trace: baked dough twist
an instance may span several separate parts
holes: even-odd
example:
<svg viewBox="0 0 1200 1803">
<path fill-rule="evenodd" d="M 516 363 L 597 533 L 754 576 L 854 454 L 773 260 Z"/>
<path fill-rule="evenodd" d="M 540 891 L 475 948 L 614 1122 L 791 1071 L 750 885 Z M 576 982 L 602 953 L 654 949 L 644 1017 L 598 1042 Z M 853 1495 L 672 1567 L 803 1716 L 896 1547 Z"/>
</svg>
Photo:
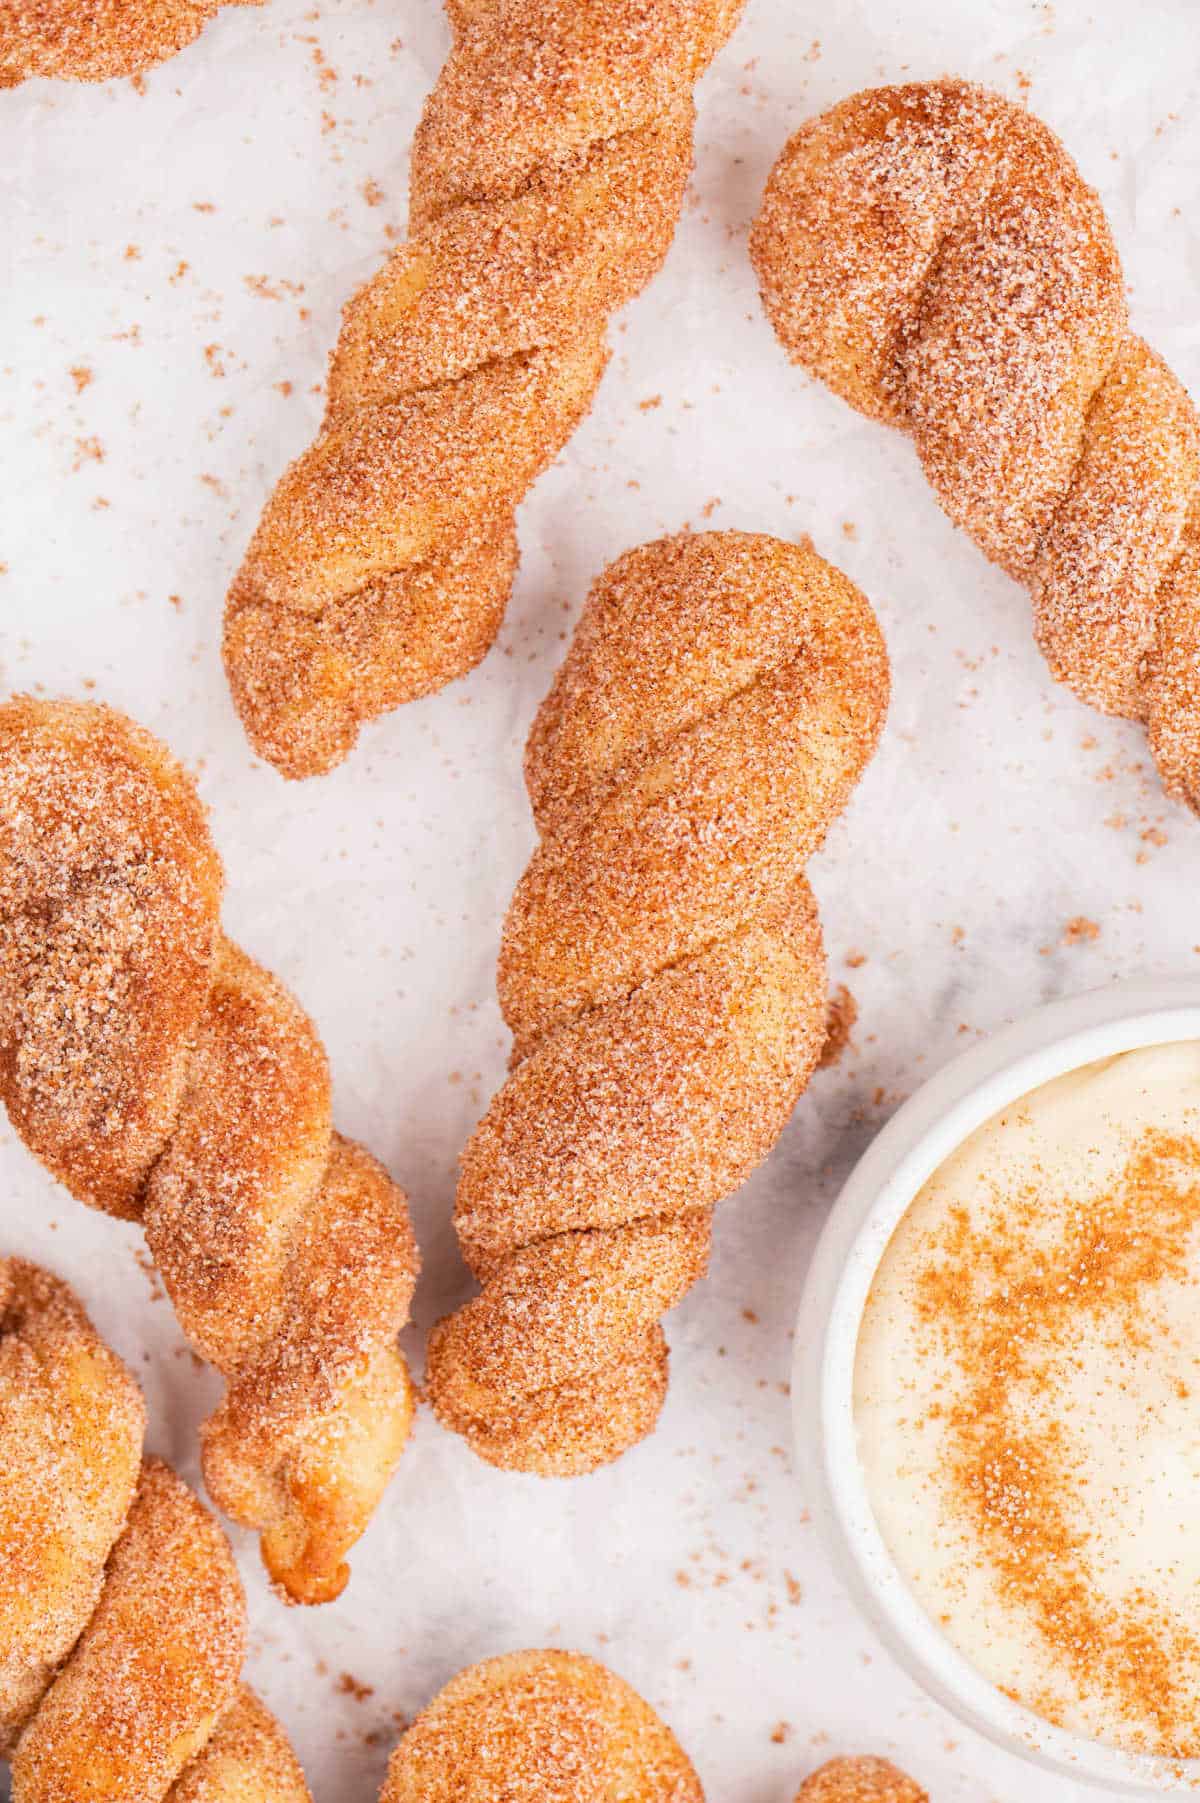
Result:
<svg viewBox="0 0 1200 1803">
<path fill-rule="evenodd" d="M 226 1397 L 204 1430 L 204 1472 L 215 1501 L 238 1521 L 260 1529 L 265 1564 L 293 1600 L 317 1602 L 336 1597 L 348 1576 L 343 1554 L 362 1532 L 399 1458 L 413 1413 L 410 1380 L 395 1340 L 407 1317 L 418 1264 L 403 1194 L 365 1150 L 333 1132 L 327 1057 L 312 1025 L 286 989 L 220 933 L 221 869 L 193 783 L 154 738 L 109 708 L 19 698 L 0 708 L 0 1096 L 24 1142 L 81 1201 L 141 1224 L 189 1341 L 228 1378 Z"/>
<path fill-rule="evenodd" d="M 659 1320 L 705 1271 L 714 1204 L 737 1187 L 769 1151 L 815 1066 L 825 1035 L 825 969 L 815 904 L 802 872 L 868 762 L 883 722 L 889 681 L 885 648 L 866 598 L 808 547 L 734 532 L 670 538 L 626 554 L 599 579 L 529 740 L 525 774 L 542 838 L 506 917 L 499 969 L 500 999 L 520 1060 L 465 1150 L 456 1206 L 457 1235 L 483 1293 L 436 1327 L 429 1346 L 428 1395 L 439 1417 L 493 1464 L 556 1476 L 582 1473 L 617 1456 L 652 1428 L 666 1391 L 667 1351 Z"/>
<path fill-rule="evenodd" d="M 987 554 L 1031 591 L 1037 639 L 1054 675 L 1092 706 L 1147 723 L 1153 753 L 1167 790 L 1200 807 L 1200 420 L 1185 390 L 1156 354 L 1129 332 L 1119 259 L 1100 203 L 1054 135 L 1022 109 L 983 89 L 954 80 L 860 92 L 799 129 L 776 162 L 750 241 L 767 313 L 790 355 L 864 414 L 907 430 L 944 509 Z"/>
<path fill-rule="evenodd" d="M 473 1803 L 601 1803 L 703 1803 L 703 1792 L 692 1766 L 669 1730 L 633 1689 L 604 1666 L 581 1655 L 556 1651 L 533 1651 L 500 1656 L 459 1673 L 415 1720 L 392 1756 L 379 1803 L 453 1803 L 469 1795 Z"/>
<path fill-rule="evenodd" d="M 484 655 L 499 627 L 517 565 L 514 510 L 584 417 L 606 362 L 606 319 L 648 283 L 669 248 L 690 168 L 694 83 L 735 23 L 744 0 L 448 0 L 455 45 L 425 108 L 413 147 L 409 240 L 348 304 L 330 370 L 326 418 L 315 444 L 287 470 L 269 502 L 229 596 L 224 657 L 236 704 L 255 749 L 289 777 L 328 771 L 348 753 L 362 722 L 461 676 Z"/>
<path fill-rule="evenodd" d="M 142 1456 L 145 1405 L 132 1377 L 99 1337 L 68 1286 L 24 1260 L 0 1260 L 0 1752 L 12 1762 L 13 1803 L 301 1803 L 310 1803 L 302 1773 L 279 1726 L 252 1693 L 238 1684 L 246 1639 L 245 1601 L 228 1544 L 213 1519 L 168 1465 Z"/>
<path fill-rule="evenodd" d="M 12 86 L 34 76 L 96 81 L 136 75 L 179 52 L 195 38 L 223 4 L 261 4 L 263 0 L 0 0 L 0 87 Z"/>
<path fill-rule="evenodd" d="M 927 1792 L 887 1760 L 869 1756 L 832 1759 L 801 1784 L 795 1803 L 929 1803 Z"/>
</svg>

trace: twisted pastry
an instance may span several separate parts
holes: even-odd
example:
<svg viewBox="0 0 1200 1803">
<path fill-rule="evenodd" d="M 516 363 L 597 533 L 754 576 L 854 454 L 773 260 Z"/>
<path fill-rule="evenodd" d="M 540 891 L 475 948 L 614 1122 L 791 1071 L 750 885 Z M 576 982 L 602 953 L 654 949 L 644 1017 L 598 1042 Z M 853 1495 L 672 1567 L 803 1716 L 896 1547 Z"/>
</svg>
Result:
<svg viewBox="0 0 1200 1803">
<path fill-rule="evenodd" d="M 929 1803 L 928 1794 L 889 1761 L 874 1757 L 862 1756 L 835 1759 L 826 1763 L 802 1783 L 795 1803 Z"/>
<path fill-rule="evenodd" d="M 0 0 L 0 87 L 13 86 L 32 76 L 97 81 L 138 74 L 179 52 L 195 38 L 223 4 L 261 4 L 263 0 Z"/>
<path fill-rule="evenodd" d="M 439 1417 L 493 1464 L 556 1476 L 584 1472 L 615 1457 L 652 1428 L 665 1394 L 667 1354 L 659 1319 L 705 1271 L 714 1204 L 738 1186 L 771 1148 L 820 1055 L 825 1025 L 824 963 L 815 904 L 802 872 L 874 750 L 886 707 L 889 667 L 876 623 L 864 596 L 809 548 L 736 532 L 667 539 L 626 554 L 600 578 L 529 740 L 525 773 L 542 841 L 517 890 L 505 924 L 499 971 L 501 1006 L 516 1038 L 517 1066 L 465 1149 L 456 1206 L 458 1238 L 483 1293 L 435 1329 L 429 1348 L 428 1394 Z"/>
<path fill-rule="evenodd" d="M 330 370 L 326 418 L 315 444 L 285 473 L 267 506 L 228 599 L 224 658 L 236 705 L 255 749 L 289 778 L 325 772 L 348 754 L 362 722 L 449 682 L 480 661 L 499 627 L 517 565 L 514 510 L 587 412 L 607 358 L 606 319 L 648 283 L 670 246 L 690 168 L 694 83 L 734 25 L 744 0 L 448 0 L 455 47 L 426 105 L 413 147 L 409 240 L 348 304 Z"/>
<path fill-rule="evenodd" d="M 688 1759 L 669 1730 L 635 1691 L 604 1666 L 577 1653 L 533 1651 L 500 1656 L 459 1673 L 416 1719 L 393 1753 L 379 1803 L 454 1803 L 468 1795 L 474 1803 L 574 1803 L 703 1803 L 703 1791 Z"/>
<path fill-rule="evenodd" d="M 310 1803 L 303 1777 L 279 1726 L 252 1693 L 238 1684 L 246 1639 L 245 1602 L 228 1545 L 211 1516 L 167 1465 L 141 1455 L 145 1404 L 129 1372 L 99 1338 L 75 1296 L 64 1283 L 23 1260 L 0 1259 L 0 1643 L 0 1758 L 12 1759 L 12 1803 L 285 1803 Z"/>
<path fill-rule="evenodd" d="M 767 313 L 790 355 L 860 411 L 908 431 L 944 509 L 994 561 L 1030 589 L 1037 639 L 1055 677 L 1094 707 L 1143 722 L 1166 789 L 1200 808 L 1200 421 L 1186 392 L 1159 357 L 1129 331 L 1119 260 L 1100 203 L 1054 135 L 1024 110 L 985 90 L 952 80 L 857 93 L 799 130 L 775 164 L 750 241 Z"/>
<path fill-rule="evenodd" d="M 0 1096 L 24 1142 L 81 1201 L 141 1224 L 189 1340 L 229 1380 L 224 1400 L 204 1430 L 204 1473 L 215 1501 L 237 1520 L 260 1530 L 266 1567 L 293 1600 L 316 1602 L 336 1597 L 348 1577 L 343 1555 L 363 1530 L 399 1458 L 413 1414 L 409 1376 L 395 1340 L 406 1319 L 418 1263 L 403 1195 L 374 1158 L 332 1130 L 327 1060 L 313 1026 L 284 988 L 219 932 L 222 873 L 193 784 L 156 739 L 104 707 L 17 699 L 0 708 Z"/>
</svg>

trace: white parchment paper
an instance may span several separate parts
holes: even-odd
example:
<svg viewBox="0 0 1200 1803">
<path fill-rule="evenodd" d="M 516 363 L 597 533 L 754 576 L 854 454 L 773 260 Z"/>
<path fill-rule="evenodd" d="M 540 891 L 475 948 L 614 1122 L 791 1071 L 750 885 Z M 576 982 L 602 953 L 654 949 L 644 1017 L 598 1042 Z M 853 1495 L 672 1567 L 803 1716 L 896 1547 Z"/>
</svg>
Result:
<svg viewBox="0 0 1200 1803">
<path fill-rule="evenodd" d="M 467 1291 L 450 1224 L 456 1155 L 504 1070 L 507 1043 L 492 989 L 499 920 L 534 839 L 520 777 L 521 743 L 591 578 L 621 549 L 688 521 L 811 536 L 875 601 L 891 646 L 896 690 L 886 745 L 814 868 L 835 983 L 848 982 L 861 1010 L 851 1051 L 813 1084 L 771 1161 L 718 1216 L 713 1272 L 670 1321 L 675 1379 L 659 1433 L 613 1469 L 568 1486 L 493 1474 L 424 1416 L 339 1606 L 286 1612 L 260 1578 L 253 1540 L 235 1535 L 253 1617 L 252 1678 L 286 1722 L 320 1801 L 372 1803 L 397 1726 L 463 1664 L 518 1645 L 570 1644 L 609 1660 L 667 1714 L 721 1803 L 787 1803 L 804 1772 L 837 1749 L 887 1751 L 922 1777 L 938 1803 L 1083 1799 L 1085 1788 L 1034 1775 L 960 1729 L 900 1675 L 855 1616 L 827 1569 L 790 1467 L 787 1383 L 796 1300 L 814 1238 L 848 1167 L 900 1099 L 965 1043 L 1041 1000 L 1125 975 L 1200 969 L 1200 825 L 1161 799 L 1139 731 L 1085 710 L 1051 685 L 1028 630 L 1026 598 L 944 522 L 904 440 L 864 422 L 787 365 L 759 308 L 744 241 L 768 168 L 795 124 L 860 85 L 955 71 L 1025 97 L 1060 133 L 1104 198 L 1125 258 L 1135 322 L 1195 391 L 1200 386 L 1199 19 L 1191 0 L 1062 2 L 749 0 L 742 28 L 701 87 L 696 182 L 667 269 L 615 325 L 615 356 L 593 413 L 521 513 L 522 574 L 498 649 L 469 680 L 370 728 L 349 764 L 322 782 L 289 786 L 250 756 L 227 697 L 217 650 L 222 597 L 271 482 L 313 433 L 340 303 L 404 229 L 408 140 L 448 41 L 436 0 L 271 0 L 261 9 L 227 8 L 194 47 L 134 88 L 33 85 L 0 95 L 4 378 L 0 437 L 0 683 L 110 699 L 160 733 L 197 769 L 228 874 L 227 927 L 292 986 L 319 1023 L 333 1060 L 340 1123 L 384 1157 L 409 1190 L 426 1263 L 410 1345 Z M 148 1389 L 152 1443 L 196 1479 L 196 1431 L 217 1386 L 187 1355 L 168 1306 L 134 1258 L 139 1236 L 72 1203 L 0 1128 L 0 1241 L 69 1277 Z"/>
</svg>

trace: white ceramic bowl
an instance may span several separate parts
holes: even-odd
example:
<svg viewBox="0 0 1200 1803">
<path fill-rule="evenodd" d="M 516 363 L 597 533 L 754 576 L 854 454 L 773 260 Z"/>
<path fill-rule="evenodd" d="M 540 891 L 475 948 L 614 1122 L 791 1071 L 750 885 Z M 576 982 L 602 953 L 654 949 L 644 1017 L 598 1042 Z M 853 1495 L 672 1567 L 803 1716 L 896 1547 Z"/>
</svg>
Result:
<svg viewBox="0 0 1200 1803">
<path fill-rule="evenodd" d="M 821 1235 L 806 1283 L 797 1326 L 793 1402 L 798 1458 L 815 1521 L 843 1580 L 866 1618 L 901 1665 L 947 1709 L 1009 1751 L 1050 1769 L 1128 1795 L 1195 1792 L 1200 1783 L 1200 1760 L 1181 1762 L 1127 1754 L 1053 1727 L 1004 1695 L 952 1646 L 913 1596 L 884 1544 L 873 1515 L 857 1451 L 852 1382 L 859 1325 L 876 1268 L 898 1222 L 927 1179 L 976 1128 L 1009 1103 L 1061 1074 L 1122 1051 L 1200 1037 L 1200 978 L 1182 978 L 1165 982 L 1118 984 L 1044 1007 L 954 1059 L 905 1103 L 869 1147 L 851 1174 Z"/>
</svg>

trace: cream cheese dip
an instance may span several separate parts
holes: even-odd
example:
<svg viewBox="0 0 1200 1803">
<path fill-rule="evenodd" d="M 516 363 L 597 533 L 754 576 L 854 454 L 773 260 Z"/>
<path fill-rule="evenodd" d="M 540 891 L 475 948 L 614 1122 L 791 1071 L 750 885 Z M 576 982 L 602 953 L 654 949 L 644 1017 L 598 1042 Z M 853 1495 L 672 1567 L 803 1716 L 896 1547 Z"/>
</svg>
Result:
<svg viewBox="0 0 1200 1803">
<path fill-rule="evenodd" d="M 1192 1758 L 1200 1755 L 1200 1042 L 1136 1050 L 1071 1072 L 1023 1097 L 976 1130 L 927 1182 L 901 1219 L 876 1273 L 859 1331 L 853 1389 L 858 1451 L 873 1511 L 889 1550 L 918 1601 L 958 1650 L 991 1682 L 1059 1727 L 1133 1752 Z"/>
</svg>

